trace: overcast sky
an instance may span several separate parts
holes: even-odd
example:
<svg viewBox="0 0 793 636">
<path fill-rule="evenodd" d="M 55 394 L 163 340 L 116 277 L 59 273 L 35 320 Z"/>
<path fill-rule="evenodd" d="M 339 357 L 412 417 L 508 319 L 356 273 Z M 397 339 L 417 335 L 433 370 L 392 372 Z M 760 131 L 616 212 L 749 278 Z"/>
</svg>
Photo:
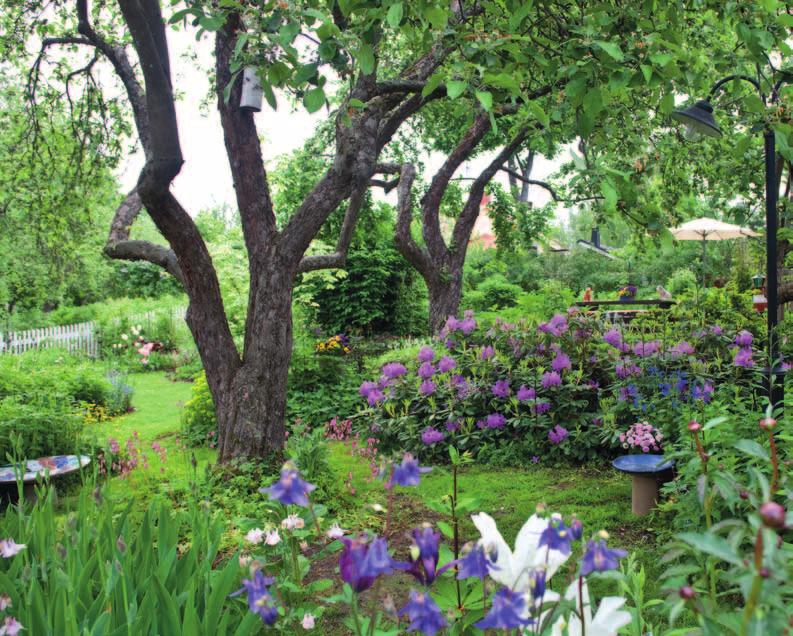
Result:
<svg viewBox="0 0 793 636">
<path fill-rule="evenodd" d="M 175 195 L 192 215 L 201 210 L 225 204 L 236 209 L 233 186 L 225 150 L 219 116 L 213 96 L 209 95 L 209 76 L 206 70 L 211 68 L 214 43 L 208 35 L 197 44 L 193 33 L 169 30 L 169 43 L 175 76 L 175 87 L 182 98 L 176 103 L 182 149 L 185 162 L 173 185 Z M 255 119 L 262 141 L 263 154 L 268 168 L 278 156 L 299 148 L 311 134 L 317 122 L 328 116 L 325 108 L 312 115 L 301 108 L 292 108 L 286 99 L 280 99 L 278 110 L 274 111 L 265 103 L 263 111 L 256 115 Z M 134 185 L 143 163 L 142 153 L 138 152 L 123 165 L 119 176 L 125 190 Z M 537 157 L 532 178 L 544 179 L 556 170 L 560 162 Z M 485 165 L 489 157 L 481 157 L 460 168 L 460 173 L 474 175 Z M 531 188 L 531 200 L 536 205 L 543 205 L 551 199 L 545 190 L 536 186 Z M 439 155 L 430 157 L 426 161 L 429 172 L 439 166 L 444 158 Z M 566 221 L 566 210 L 559 205 L 557 215 Z M 506 184 L 506 177 L 502 172 L 497 178 Z M 188 61 L 184 56 L 196 56 L 196 61 Z"/>
</svg>

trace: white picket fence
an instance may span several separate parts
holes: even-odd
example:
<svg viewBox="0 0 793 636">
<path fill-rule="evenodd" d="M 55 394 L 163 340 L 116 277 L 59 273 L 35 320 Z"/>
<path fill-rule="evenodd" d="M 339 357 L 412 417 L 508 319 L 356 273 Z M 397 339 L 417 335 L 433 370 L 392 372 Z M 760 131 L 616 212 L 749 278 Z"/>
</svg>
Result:
<svg viewBox="0 0 793 636">
<path fill-rule="evenodd" d="M 0 332 L 0 354 L 20 354 L 26 351 L 34 349 L 61 348 L 73 352 L 81 352 L 89 356 L 95 357 L 99 356 L 99 331 L 97 323 L 92 321 L 83 323 L 61 326 L 54 326 L 14 332 Z M 130 325 L 142 325 L 145 332 L 162 312 L 151 312 L 129 316 L 128 321 Z M 171 320 L 180 320 L 184 319 L 185 307 L 179 307 L 171 310 Z"/>
<path fill-rule="evenodd" d="M 96 324 L 91 322 L 61 326 L 54 326 L 15 332 L 0 333 L 0 354 L 19 354 L 32 349 L 61 348 L 73 352 L 83 352 L 90 356 L 96 356 L 98 352 L 98 344 Z"/>
</svg>

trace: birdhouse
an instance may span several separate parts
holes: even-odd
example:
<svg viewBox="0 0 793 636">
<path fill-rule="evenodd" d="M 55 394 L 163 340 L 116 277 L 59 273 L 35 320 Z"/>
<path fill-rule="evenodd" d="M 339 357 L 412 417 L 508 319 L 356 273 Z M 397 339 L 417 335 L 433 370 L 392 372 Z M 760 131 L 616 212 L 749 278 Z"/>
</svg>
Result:
<svg viewBox="0 0 793 636">
<path fill-rule="evenodd" d="M 765 280 L 765 276 L 761 274 L 757 274 L 752 277 L 752 281 L 754 288 L 759 289 L 764 285 Z"/>
<path fill-rule="evenodd" d="M 754 308 L 758 313 L 762 313 L 766 310 L 767 306 L 767 301 L 766 297 L 762 294 L 754 294 L 753 297 L 753 304 Z"/>
<path fill-rule="evenodd" d="M 245 111 L 256 112 L 260 112 L 262 109 L 263 91 L 256 67 L 245 67 L 243 74 L 243 80 L 240 103 L 240 109 Z"/>
</svg>

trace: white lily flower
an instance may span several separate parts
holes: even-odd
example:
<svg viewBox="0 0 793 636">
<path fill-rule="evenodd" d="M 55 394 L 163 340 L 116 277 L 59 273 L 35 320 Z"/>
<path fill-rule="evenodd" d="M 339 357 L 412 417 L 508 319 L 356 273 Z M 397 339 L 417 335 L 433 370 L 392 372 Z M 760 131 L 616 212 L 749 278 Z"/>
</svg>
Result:
<svg viewBox="0 0 793 636">
<path fill-rule="evenodd" d="M 616 636 L 620 628 L 629 624 L 631 620 L 630 612 L 618 609 L 626 602 L 623 597 L 604 597 L 601 601 L 596 613 L 592 616 L 591 605 L 587 583 L 584 579 L 580 598 L 577 578 L 568 588 L 564 597 L 569 600 L 575 600 L 578 611 L 581 612 L 581 598 L 583 599 L 583 612 L 585 624 L 585 632 L 582 628 L 581 620 L 575 612 L 571 612 L 567 618 L 561 617 L 554 623 L 551 636 L 580 636 L 584 633 L 588 636 Z"/>
<path fill-rule="evenodd" d="M 533 515 L 527 520 L 516 537 L 514 553 L 510 548 L 498 530 L 495 521 L 487 514 L 483 512 L 472 516 L 473 523 L 482 535 L 481 544 L 489 554 L 495 553 L 495 557 L 492 561 L 494 566 L 490 571 L 491 578 L 514 591 L 526 593 L 530 591 L 532 571 L 545 568 L 547 582 L 558 569 L 570 557 L 559 551 L 539 546 L 540 536 L 549 524 L 549 520 Z M 544 602 L 556 600 L 559 596 L 548 590 L 543 598 Z"/>
</svg>

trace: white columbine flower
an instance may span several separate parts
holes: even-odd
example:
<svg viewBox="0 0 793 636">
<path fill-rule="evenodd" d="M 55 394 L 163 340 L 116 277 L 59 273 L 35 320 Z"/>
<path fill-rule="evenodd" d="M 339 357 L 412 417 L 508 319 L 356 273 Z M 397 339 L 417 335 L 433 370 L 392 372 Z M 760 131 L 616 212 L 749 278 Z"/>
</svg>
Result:
<svg viewBox="0 0 793 636">
<path fill-rule="evenodd" d="M 618 630 L 631 622 L 631 613 L 618 609 L 625 603 L 625 599 L 621 597 L 604 597 L 601 601 L 596 613 L 592 616 L 591 605 L 587 583 L 584 579 L 581 595 L 583 599 L 583 613 L 585 624 L 585 630 L 582 630 L 581 618 L 574 611 L 567 617 L 561 617 L 554 623 L 551 636 L 580 636 L 584 633 L 588 636 L 617 636 Z M 577 610 L 581 612 L 581 601 L 579 597 L 578 578 L 568 588 L 565 594 L 565 598 L 575 602 Z"/>
<path fill-rule="evenodd" d="M 344 536 L 345 532 L 337 523 L 333 523 L 326 533 L 327 537 L 331 539 L 338 539 Z"/>
<path fill-rule="evenodd" d="M 306 613 L 302 620 L 302 626 L 305 630 L 309 630 L 315 628 L 315 617 L 310 613 Z"/>
<path fill-rule="evenodd" d="M 262 529 L 258 528 L 254 528 L 248 532 L 245 536 L 245 540 L 251 543 L 256 544 L 261 543 L 264 537 L 265 533 Z"/>
<path fill-rule="evenodd" d="M 266 531 L 265 536 L 265 543 L 269 546 L 274 546 L 280 543 L 281 539 L 277 529 Z"/>
<path fill-rule="evenodd" d="M 9 558 L 14 556 L 27 546 L 24 544 L 17 544 L 13 539 L 9 538 L 10 539 L 0 540 L 0 555 L 5 558 Z"/>
<path fill-rule="evenodd" d="M 514 553 L 510 548 L 498 530 L 495 521 L 487 513 L 472 514 L 473 523 L 481 534 L 481 544 L 489 554 L 496 554 L 492 561 L 494 566 L 490 571 L 491 578 L 514 591 L 525 593 L 531 590 L 531 572 L 540 569 L 545 569 L 547 582 L 570 555 L 559 551 L 539 546 L 540 536 L 549 524 L 549 520 L 533 515 L 527 520 L 516 537 Z M 556 600 L 559 596 L 548 590 L 544 597 L 544 601 Z"/>
<path fill-rule="evenodd" d="M 303 518 L 295 514 L 289 514 L 281 523 L 281 527 L 288 530 L 301 529 L 305 527 L 305 522 Z"/>
</svg>

